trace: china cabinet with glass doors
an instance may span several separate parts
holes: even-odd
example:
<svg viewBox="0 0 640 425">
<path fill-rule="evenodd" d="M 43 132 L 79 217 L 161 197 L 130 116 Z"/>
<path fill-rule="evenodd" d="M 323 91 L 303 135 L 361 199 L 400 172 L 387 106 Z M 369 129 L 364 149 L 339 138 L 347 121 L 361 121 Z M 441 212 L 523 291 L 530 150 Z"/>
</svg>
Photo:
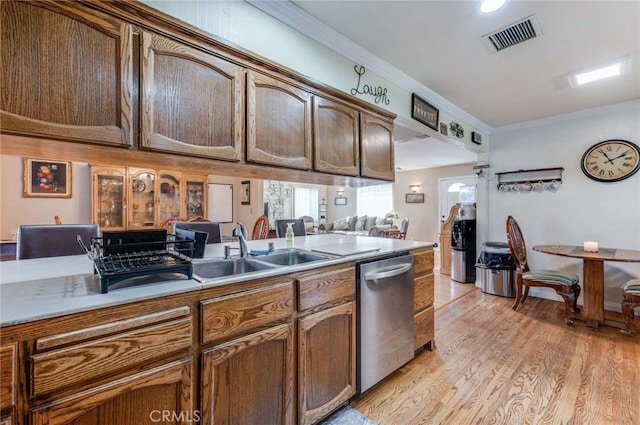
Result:
<svg viewBox="0 0 640 425">
<path fill-rule="evenodd" d="M 186 210 L 183 216 L 187 221 L 195 219 L 199 217 L 206 217 L 207 197 L 207 176 L 184 175 L 183 180 L 185 184 L 185 206 Z"/>
<path fill-rule="evenodd" d="M 99 225 L 101 230 L 115 230 L 157 228 L 163 221 L 173 218 L 188 220 L 207 217 L 206 188 L 207 175 L 183 175 L 179 172 L 126 167 L 92 166 L 92 223 Z"/>
<path fill-rule="evenodd" d="M 133 229 L 147 227 L 155 227 L 157 222 L 156 219 L 157 206 L 156 197 L 156 187 L 157 175 L 154 170 L 145 169 L 129 168 L 129 198 L 128 221 L 128 228 Z"/>
<path fill-rule="evenodd" d="M 159 174 L 158 210 L 157 224 L 173 217 L 183 217 L 181 213 L 183 209 L 183 188 L 181 184 L 181 173 L 162 171 Z"/>
<path fill-rule="evenodd" d="M 127 202 L 127 172 L 126 168 L 108 167 L 92 167 L 92 223 L 99 225 L 101 229 L 118 230 L 123 230 L 127 227 L 126 222 L 127 218 L 125 214 Z"/>
</svg>

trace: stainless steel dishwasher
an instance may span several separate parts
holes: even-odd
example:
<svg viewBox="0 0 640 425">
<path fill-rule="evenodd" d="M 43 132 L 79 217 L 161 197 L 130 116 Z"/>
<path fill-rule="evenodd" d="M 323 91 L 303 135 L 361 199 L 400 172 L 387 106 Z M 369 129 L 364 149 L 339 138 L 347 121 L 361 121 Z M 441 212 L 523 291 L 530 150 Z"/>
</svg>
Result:
<svg viewBox="0 0 640 425">
<path fill-rule="evenodd" d="M 358 264 L 358 331 L 357 335 L 358 345 L 358 357 L 357 370 L 358 392 L 362 393 L 399 368 L 414 357 L 414 306 L 413 257 L 409 254 Z"/>
</svg>

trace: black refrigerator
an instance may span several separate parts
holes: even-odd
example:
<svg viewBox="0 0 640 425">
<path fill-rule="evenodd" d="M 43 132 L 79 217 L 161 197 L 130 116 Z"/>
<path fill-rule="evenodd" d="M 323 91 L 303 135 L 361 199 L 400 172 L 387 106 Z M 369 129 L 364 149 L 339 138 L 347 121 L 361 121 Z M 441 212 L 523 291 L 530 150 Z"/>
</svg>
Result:
<svg viewBox="0 0 640 425">
<path fill-rule="evenodd" d="M 476 220 L 453 220 L 451 230 L 451 279 L 463 283 L 475 283 L 476 279 L 476 271 L 475 267 L 476 257 Z"/>
</svg>

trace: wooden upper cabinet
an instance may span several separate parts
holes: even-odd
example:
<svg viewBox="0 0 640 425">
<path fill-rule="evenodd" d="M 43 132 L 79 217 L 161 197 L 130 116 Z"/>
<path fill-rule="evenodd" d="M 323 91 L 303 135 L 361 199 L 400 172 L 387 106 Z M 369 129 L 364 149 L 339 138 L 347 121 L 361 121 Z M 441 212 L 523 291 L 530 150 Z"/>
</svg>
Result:
<svg viewBox="0 0 640 425">
<path fill-rule="evenodd" d="M 95 11 L 62 2 L 17 2 L 1 1 L 0 6 L 1 31 L 0 50 L 3 70 L 0 74 L 1 109 L 0 114 L 2 132 L 22 135 L 115 145 L 132 146 L 133 80 L 132 29 L 131 25 Z"/>
<path fill-rule="evenodd" d="M 359 175 L 360 161 L 359 146 L 360 142 L 359 121 L 359 115 L 357 110 L 346 105 L 317 96 L 313 99 L 314 117 L 314 169 L 317 171 L 344 175 L 355 176 Z"/>
<path fill-rule="evenodd" d="M 393 138 L 393 126 L 392 121 L 369 113 L 362 112 L 360 119 L 361 143 L 361 176 L 366 177 L 394 181 L 395 175 Z"/>
<path fill-rule="evenodd" d="M 141 101 L 142 117 L 141 121 L 142 135 L 141 146 L 149 149 L 179 153 L 208 158 L 238 161 L 242 158 L 242 146 L 244 139 L 245 69 L 241 66 L 167 38 L 143 31 L 142 38 L 143 47 L 141 73 L 142 96 Z"/>
<path fill-rule="evenodd" d="M 311 94 L 303 90 L 271 77 L 251 71 L 247 75 L 248 116 L 247 131 L 247 161 L 306 170 L 311 168 L 311 152 L 312 148 L 311 135 Z"/>
</svg>

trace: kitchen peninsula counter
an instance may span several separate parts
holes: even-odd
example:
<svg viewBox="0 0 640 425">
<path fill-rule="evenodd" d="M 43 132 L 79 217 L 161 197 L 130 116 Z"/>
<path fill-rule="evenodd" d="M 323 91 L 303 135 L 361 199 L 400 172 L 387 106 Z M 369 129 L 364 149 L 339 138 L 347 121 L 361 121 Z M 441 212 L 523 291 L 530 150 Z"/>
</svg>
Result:
<svg viewBox="0 0 640 425">
<path fill-rule="evenodd" d="M 293 238 L 295 249 L 335 255 L 322 260 L 265 269 L 227 277 L 195 280 L 177 272 L 137 277 L 114 283 L 106 294 L 100 294 L 99 278 L 93 274 L 93 262 L 85 255 L 0 262 L 2 338 L 0 342 L 0 363 L 3 373 L 2 401 L 0 423 L 34 423 L 67 424 L 73 422 L 156 423 L 158 411 L 174 412 L 187 422 L 220 423 L 318 423 L 356 395 L 357 313 L 356 283 L 358 263 L 410 252 L 414 260 L 414 350 L 434 349 L 433 264 L 433 243 L 348 235 L 311 235 Z M 207 244 L 204 259 L 194 259 L 194 272 L 202 272 L 196 263 L 223 258 L 226 244 Z M 273 241 L 277 256 L 287 243 L 282 239 L 248 241 L 248 250 L 265 251 Z"/>
<path fill-rule="evenodd" d="M 113 286 L 107 294 L 100 294 L 98 279 L 93 273 L 93 263 L 83 255 L 0 262 L 0 324 L 6 326 L 96 309 L 194 291 L 227 284 L 303 271 L 350 261 L 372 258 L 429 246 L 434 243 L 381 238 L 327 234 L 294 238 L 294 248 L 324 252 L 342 253 L 347 255 L 325 260 L 240 274 L 201 282 L 179 274 L 171 273 L 134 278 Z M 238 243 L 228 244 L 207 244 L 204 259 L 193 259 L 197 262 L 224 258 L 224 245 L 238 247 Z M 276 250 L 285 248 L 285 238 L 247 241 L 249 250 L 266 250 L 269 242 L 274 242 Z M 236 256 L 238 251 L 232 250 Z"/>
</svg>

